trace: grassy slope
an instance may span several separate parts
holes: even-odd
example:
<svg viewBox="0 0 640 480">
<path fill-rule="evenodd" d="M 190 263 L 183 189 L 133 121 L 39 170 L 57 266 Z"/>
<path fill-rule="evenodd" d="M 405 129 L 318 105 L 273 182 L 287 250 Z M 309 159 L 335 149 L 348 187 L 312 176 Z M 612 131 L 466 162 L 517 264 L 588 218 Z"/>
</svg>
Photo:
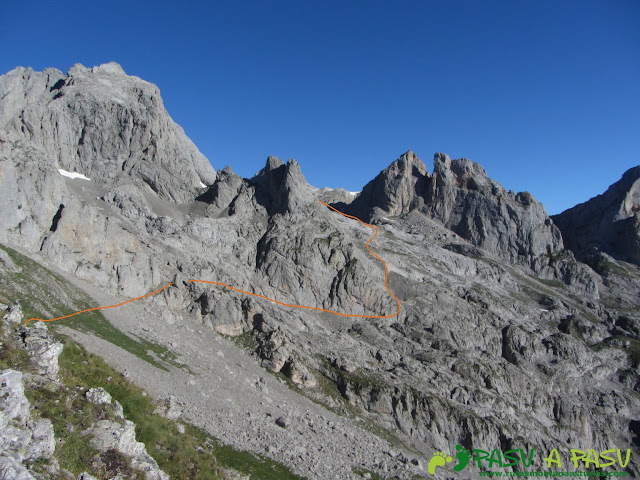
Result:
<svg viewBox="0 0 640 480">
<path fill-rule="evenodd" d="M 82 400 L 81 393 L 92 387 L 102 387 L 123 406 L 125 417 L 136 424 L 136 438 L 145 444 L 149 453 L 172 479 L 223 479 L 225 468 L 234 469 L 255 479 L 303 480 L 284 466 L 260 455 L 233 449 L 210 437 L 205 431 L 187 424 L 184 434 L 178 432 L 176 423 L 153 413 L 155 406 L 149 396 L 108 365 L 102 358 L 89 353 L 81 346 L 68 337 L 56 332 L 54 327 L 51 332 L 65 345 L 59 360 L 62 388 L 27 388 L 26 393 L 38 415 L 52 420 L 58 442 L 55 455 L 61 466 L 77 474 L 90 470 L 91 459 L 98 453 L 87 446 L 86 440 L 80 432 L 99 419 L 113 417 L 110 407 L 96 406 Z M 22 270 L 16 273 L 10 273 L 0 270 L 0 302 L 8 303 L 19 299 L 27 320 L 32 317 L 49 318 L 68 314 L 81 309 L 94 307 L 88 297 L 64 279 L 21 254 L 5 246 L 0 246 Z M 167 362 L 175 363 L 175 357 L 164 348 L 141 339 L 134 339 L 117 330 L 100 312 L 92 312 L 64 321 L 65 326 L 93 334 L 123 348 L 159 368 L 167 368 L 146 352 L 150 350 Z M 30 361 L 25 352 L 12 346 L 2 337 L 0 351 L 0 369 L 13 368 L 28 372 Z M 126 458 L 113 460 L 129 478 L 137 478 L 138 473 L 127 470 Z M 93 472 L 100 478 L 107 478 L 108 472 Z"/>
<path fill-rule="evenodd" d="M 0 249 L 6 251 L 20 271 L 15 273 L 0 271 L 0 279 L 2 283 L 0 290 L 0 302 L 7 302 L 11 299 L 19 299 L 26 319 L 34 318 L 48 319 L 70 314 L 77 311 L 97 306 L 86 294 L 68 282 L 61 276 L 45 268 L 36 262 L 8 247 L 0 245 Z M 109 322 L 100 311 L 93 311 L 63 320 L 64 326 L 97 336 L 133 354 L 158 368 L 167 370 L 166 364 L 178 365 L 175 354 L 162 346 L 146 340 L 129 336 L 120 331 Z M 58 325 L 54 322 L 50 325 L 55 329 Z M 153 356 L 148 353 L 153 352 Z"/>
</svg>

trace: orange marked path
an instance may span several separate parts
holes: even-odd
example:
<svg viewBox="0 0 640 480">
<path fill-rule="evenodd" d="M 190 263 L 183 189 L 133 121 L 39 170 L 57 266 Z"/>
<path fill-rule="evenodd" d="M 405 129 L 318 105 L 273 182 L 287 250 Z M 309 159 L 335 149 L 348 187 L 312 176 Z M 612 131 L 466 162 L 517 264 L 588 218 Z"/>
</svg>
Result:
<svg viewBox="0 0 640 480">
<path fill-rule="evenodd" d="M 222 286 L 237 292 L 252 296 L 261 298 L 280 305 L 293 308 L 298 308 L 325 312 L 345 317 L 378 318 L 389 318 L 394 317 L 400 313 L 401 305 L 396 296 L 392 293 L 387 284 L 388 276 L 388 268 L 385 262 L 378 256 L 372 252 L 369 246 L 370 242 L 377 236 L 378 230 L 374 225 L 368 224 L 356 217 L 345 214 L 323 201 L 318 201 L 343 216 L 356 220 L 363 225 L 374 229 L 374 233 L 366 243 L 366 248 L 371 255 L 381 262 L 385 270 L 384 285 L 386 290 L 394 299 L 397 305 L 397 310 L 394 314 L 384 315 L 348 314 L 322 308 L 302 305 L 284 303 L 262 295 L 242 290 L 221 282 L 193 279 L 186 280 L 189 282 L 198 283 L 204 283 Z M 121 306 L 127 303 L 157 294 L 173 284 L 169 283 L 163 287 L 156 291 L 139 297 L 134 298 L 118 304 L 102 307 L 98 307 L 82 310 L 69 315 L 64 316 L 47 320 L 36 318 L 32 318 L 25 322 L 25 325 L 33 320 L 49 322 L 71 317 L 86 312 L 97 310 L 102 310 Z"/>
<path fill-rule="evenodd" d="M 131 302 L 147 297 L 154 295 L 162 291 L 173 284 L 168 282 L 165 286 L 159 289 L 154 292 L 149 293 L 139 297 L 133 298 L 118 304 L 108 306 L 100 307 L 96 307 L 83 310 L 64 316 L 46 320 L 38 318 L 32 318 L 26 321 L 23 325 L 25 325 L 31 321 L 35 320 L 45 322 L 50 322 L 71 317 L 83 313 L 97 310 L 101 310 L 118 307 Z"/>
</svg>

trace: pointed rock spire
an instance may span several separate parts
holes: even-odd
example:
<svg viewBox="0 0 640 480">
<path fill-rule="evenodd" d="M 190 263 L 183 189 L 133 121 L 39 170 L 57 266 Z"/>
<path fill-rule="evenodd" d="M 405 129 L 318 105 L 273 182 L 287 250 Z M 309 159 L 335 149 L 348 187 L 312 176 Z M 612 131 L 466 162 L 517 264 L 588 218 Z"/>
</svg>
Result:
<svg viewBox="0 0 640 480">
<path fill-rule="evenodd" d="M 360 195 L 349 206 L 346 210 L 353 214 L 362 218 L 368 218 L 375 208 L 379 208 L 393 215 L 400 215 L 420 206 L 423 202 L 423 197 L 426 191 L 429 176 L 425 164 L 410 150 L 401 156 L 364 187 Z"/>
<path fill-rule="evenodd" d="M 309 201 L 305 192 L 309 187 L 298 163 L 293 159 L 289 159 L 286 165 L 277 157 L 269 156 L 265 166 L 252 180 L 256 190 L 256 200 L 267 209 L 270 215 L 291 212 Z"/>
</svg>

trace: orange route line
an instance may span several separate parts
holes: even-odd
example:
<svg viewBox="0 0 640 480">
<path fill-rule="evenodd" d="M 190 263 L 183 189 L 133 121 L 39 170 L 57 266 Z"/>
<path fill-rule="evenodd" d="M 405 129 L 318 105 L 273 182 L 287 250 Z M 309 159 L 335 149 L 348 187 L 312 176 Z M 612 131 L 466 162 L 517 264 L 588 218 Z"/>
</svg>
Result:
<svg viewBox="0 0 640 480">
<path fill-rule="evenodd" d="M 168 282 L 166 285 L 154 292 L 149 293 L 139 297 L 133 298 L 118 304 L 108 306 L 100 307 L 96 307 L 83 310 L 64 316 L 46 320 L 38 318 L 32 318 L 26 321 L 23 325 L 25 325 L 31 321 L 34 320 L 45 322 L 50 322 L 71 317 L 79 314 L 91 311 L 108 309 L 118 307 L 131 302 L 147 297 L 154 295 L 162 291 L 173 284 Z"/>
<path fill-rule="evenodd" d="M 346 314 L 331 310 L 302 305 L 284 303 L 268 297 L 258 294 L 239 289 L 224 283 L 204 280 L 192 279 L 186 281 L 196 283 L 203 283 L 223 286 L 234 291 L 264 299 L 282 306 L 326 312 L 344 317 L 379 318 L 389 318 L 397 316 L 401 310 L 401 305 L 398 299 L 388 287 L 387 283 L 388 279 L 388 268 L 385 262 L 378 256 L 372 252 L 369 246 L 370 242 L 377 236 L 378 232 L 377 228 L 373 225 L 364 222 L 355 216 L 351 216 L 341 212 L 332 206 L 320 200 L 319 202 L 340 214 L 344 216 L 358 221 L 363 225 L 374 229 L 374 233 L 366 243 L 366 248 L 371 255 L 381 262 L 385 270 L 384 285 L 386 290 L 394 299 L 397 304 L 397 310 L 394 314 L 386 315 Z M 139 297 L 134 298 L 118 304 L 102 307 L 98 307 L 82 310 L 69 315 L 47 320 L 36 318 L 29 319 L 24 325 L 34 320 L 49 322 L 71 317 L 86 312 L 111 308 L 118 307 L 130 302 L 154 295 L 162 291 L 173 284 L 169 283 L 156 291 Z"/>
</svg>

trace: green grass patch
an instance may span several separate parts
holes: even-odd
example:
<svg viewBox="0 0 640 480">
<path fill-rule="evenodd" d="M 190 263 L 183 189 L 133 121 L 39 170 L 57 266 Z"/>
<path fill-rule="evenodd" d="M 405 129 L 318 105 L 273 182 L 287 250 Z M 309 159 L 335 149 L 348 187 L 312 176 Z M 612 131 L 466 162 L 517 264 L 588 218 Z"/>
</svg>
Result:
<svg viewBox="0 0 640 480">
<path fill-rule="evenodd" d="M 376 473 L 370 470 L 363 468 L 359 467 L 356 467 L 352 468 L 353 473 L 354 473 L 363 477 L 367 474 L 368 474 L 370 479 L 373 480 L 384 480 L 384 478 Z"/>
<path fill-rule="evenodd" d="M 55 455 L 59 462 L 61 467 L 71 471 L 75 476 L 85 471 L 90 470 L 89 466 L 94 456 L 98 454 L 97 450 L 91 447 L 91 445 L 87 442 L 87 438 L 79 433 L 75 432 L 68 435 L 56 448 Z M 58 434 L 55 438 L 60 438 Z"/>
<path fill-rule="evenodd" d="M 48 319 L 68 315 L 80 310 L 96 307 L 91 298 L 59 275 L 47 269 L 36 262 L 8 247 L 0 245 L 0 249 L 4 250 L 22 271 L 18 272 L 0 274 L 3 284 L 0 291 L 0 297 L 6 301 L 11 298 L 19 300 L 26 320 L 33 318 Z M 110 323 L 100 311 L 92 311 L 48 324 L 54 329 L 62 325 L 84 333 L 90 333 L 123 349 L 158 368 L 168 371 L 167 364 L 180 368 L 184 367 L 177 360 L 177 356 L 165 347 L 139 337 L 132 338 L 119 330 Z"/>
<path fill-rule="evenodd" d="M 30 357 L 25 351 L 13 347 L 7 342 L 2 342 L 0 349 L 0 370 L 10 369 L 23 370 L 27 369 L 30 364 Z"/>
<path fill-rule="evenodd" d="M 595 352 L 599 352 L 609 345 L 614 341 L 614 346 L 623 349 L 628 354 L 634 368 L 638 368 L 640 365 L 640 341 L 621 335 L 614 335 L 591 347 Z M 616 345 L 615 343 L 622 343 L 624 345 Z M 628 347 L 624 346 L 628 343 Z"/>
<path fill-rule="evenodd" d="M 236 336 L 231 338 L 234 343 L 240 348 L 247 353 L 252 354 L 259 347 L 259 343 L 255 337 L 254 331 L 248 331 Z"/>
<path fill-rule="evenodd" d="M 265 457 L 260 455 L 234 449 L 228 445 L 224 445 L 214 442 L 212 451 L 220 464 L 246 474 L 250 475 L 252 479 L 277 480 L 303 480 L 303 477 L 293 474 L 288 468 Z"/>
<path fill-rule="evenodd" d="M 633 271 L 621 262 L 616 261 L 612 261 L 601 259 L 595 264 L 595 270 L 599 273 L 604 276 L 612 274 L 617 275 L 623 277 L 632 278 L 637 276 L 637 273 Z"/>
<path fill-rule="evenodd" d="M 536 276 L 536 280 L 541 283 L 547 286 L 552 288 L 561 289 L 566 288 L 566 285 L 562 282 L 558 280 L 554 279 L 548 279 L 537 277 Z"/>
<path fill-rule="evenodd" d="M 65 348 L 60 358 L 61 374 L 66 385 L 70 388 L 81 385 L 85 388 L 102 387 L 111 394 L 114 399 L 121 403 L 126 418 L 134 422 L 136 426 L 137 440 L 146 444 L 148 453 L 155 458 L 159 465 L 173 480 L 188 479 L 203 480 L 223 478 L 219 472 L 220 468 L 230 468 L 258 479 L 302 480 L 285 466 L 259 455 L 236 450 L 213 439 L 201 429 L 188 425 L 184 434 L 180 434 L 174 422 L 153 413 L 155 406 L 149 397 L 142 394 L 142 390 L 129 382 L 105 363 L 101 358 L 91 354 L 69 339 L 65 339 Z"/>
</svg>

